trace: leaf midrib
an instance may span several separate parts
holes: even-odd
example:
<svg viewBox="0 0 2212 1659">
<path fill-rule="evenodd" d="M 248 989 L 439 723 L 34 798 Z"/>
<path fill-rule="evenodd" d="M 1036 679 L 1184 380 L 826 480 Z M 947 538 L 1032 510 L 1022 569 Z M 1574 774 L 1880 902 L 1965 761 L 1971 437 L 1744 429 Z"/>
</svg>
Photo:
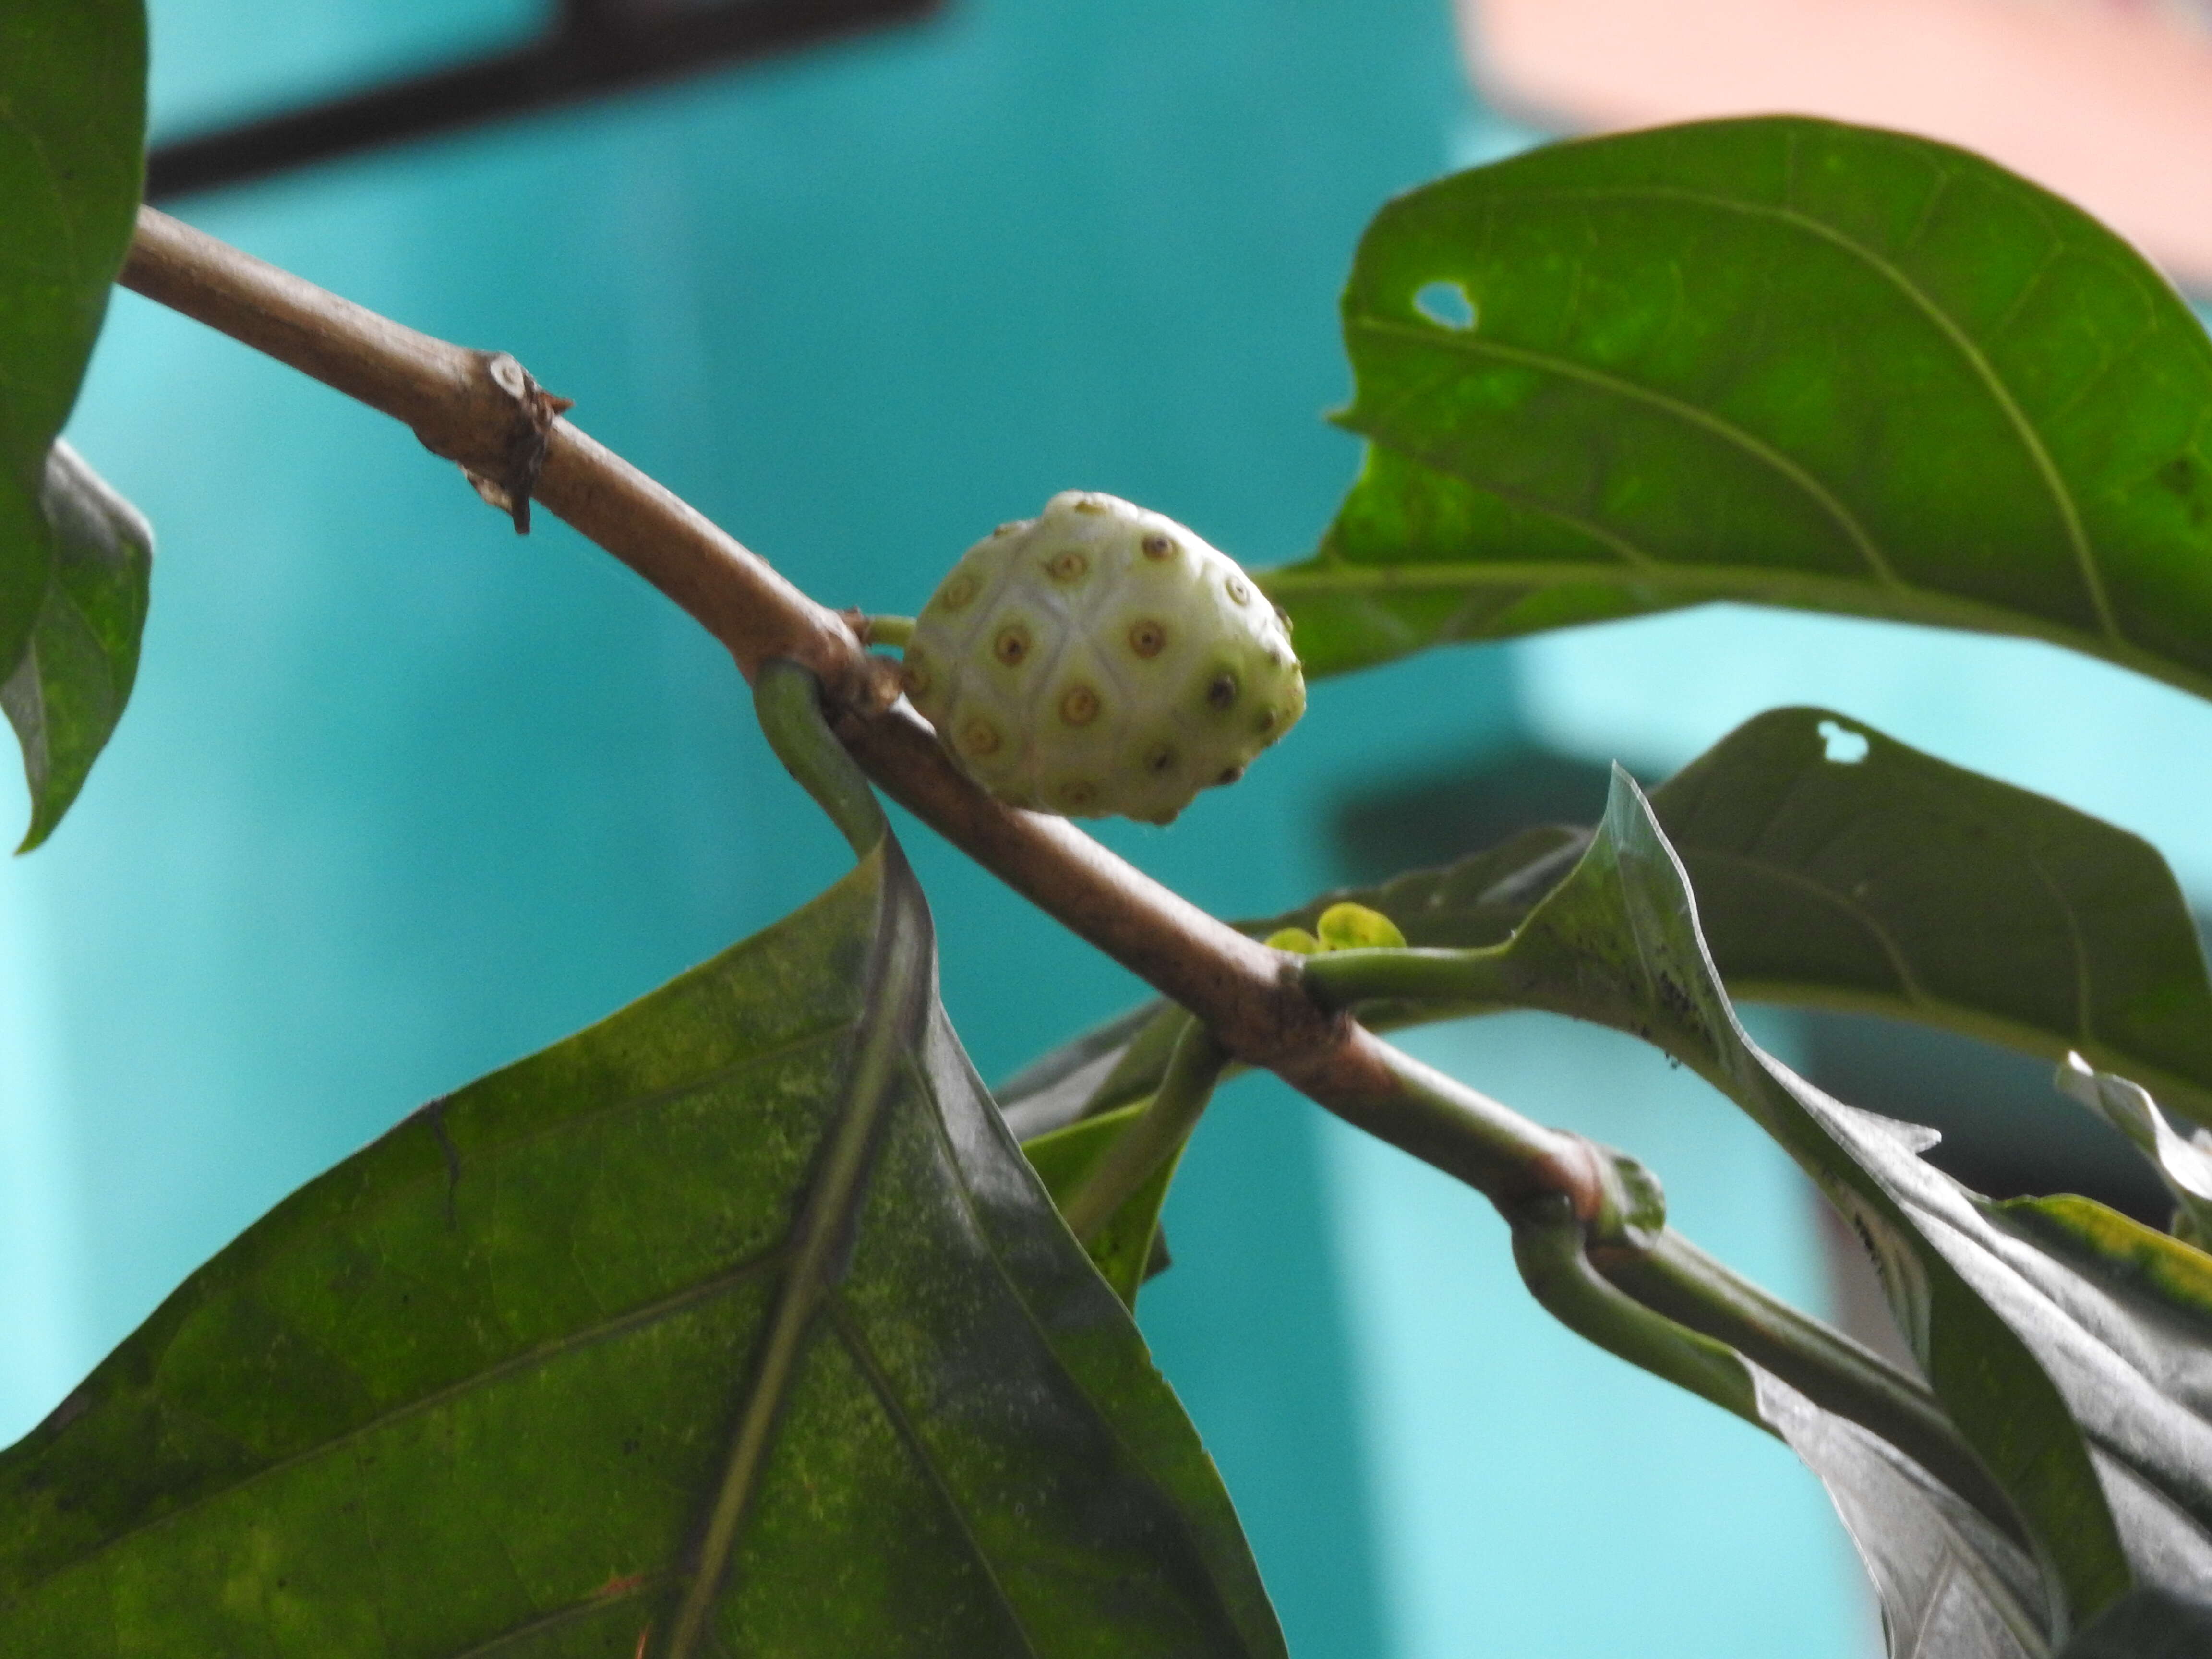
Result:
<svg viewBox="0 0 2212 1659">
<path fill-rule="evenodd" d="M 2212 699 L 2212 672 L 2027 611 L 1923 587 L 1905 586 L 1887 605 L 1878 601 L 1883 591 L 1855 576 L 1820 575 L 1762 566 L 1719 565 L 1636 567 L 1564 560 L 1469 561 L 1455 563 L 1372 564 L 1327 557 L 1255 573 L 1255 580 L 1271 599 L 1284 602 L 1303 594 L 1410 592 L 1485 586 L 1543 589 L 1581 582 L 1613 589 L 1656 588 L 1710 600 L 1732 600 L 2038 640 L 2111 662 L 2203 698 Z"/>
<path fill-rule="evenodd" d="M 873 945 L 863 983 L 854 1056 L 830 1117 L 824 1160 L 811 1179 L 786 1240 L 790 1260 L 768 1315 L 759 1349 L 741 1396 L 721 1474 L 690 1559 L 688 1580 L 674 1614 L 664 1659 L 691 1659 L 710 1638 L 709 1621 L 724 1590 L 745 1520 L 773 1448 L 781 1407 L 838 1273 L 836 1252 L 870 1192 L 881 1135 L 905 1063 L 904 1043 L 932 981 L 934 943 L 927 913 L 911 915 L 903 884 L 913 878 L 888 836 L 877 849 L 881 878 Z"/>
</svg>

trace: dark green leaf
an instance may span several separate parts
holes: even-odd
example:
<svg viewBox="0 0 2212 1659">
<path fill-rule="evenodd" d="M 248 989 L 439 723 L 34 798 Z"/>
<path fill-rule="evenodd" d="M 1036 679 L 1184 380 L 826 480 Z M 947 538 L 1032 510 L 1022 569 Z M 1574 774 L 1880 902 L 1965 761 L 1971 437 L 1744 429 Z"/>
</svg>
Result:
<svg viewBox="0 0 2212 1659">
<path fill-rule="evenodd" d="M 1026 1141 L 1073 1121 L 1125 1059 L 1133 1041 L 1158 1027 L 1164 1036 L 1145 1043 L 1147 1052 L 1158 1048 L 1157 1066 L 1143 1093 L 1156 1085 L 1180 1028 L 1169 1005 L 1154 1001 L 1134 1008 L 1037 1059 L 1008 1079 L 994 1091 L 996 1102 L 1018 1135 Z M 1117 1093 L 1113 1104 L 1134 1097 Z"/>
<path fill-rule="evenodd" d="M 2048 1651 L 2045 1588 L 2035 1563 L 1966 1502 L 1906 1456 L 1856 1424 L 1823 1411 L 1774 1378 L 1753 1368 L 1761 1414 L 1823 1481 L 1873 1581 L 1882 1609 L 1889 1652 L 1899 1659 L 2042 1659 Z"/>
<path fill-rule="evenodd" d="M 632 1655 L 651 1626 L 654 1654 L 1279 1656 L 1283 1646 L 1224 1493 L 1125 1311 L 1072 1240 L 970 1070 L 936 1002 L 930 921 L 909 871 L 888 841 L 820 901 L 603 1024 L 434 1105 L 291 1198 L 198 1272 L 34 1433 L 0 1457 L 0 1653 L 139 1659 L 251 1654 L 319 1659 Z M 709 1616 L 696 1645 L 672 1639 L 695 1592 Z"/>
<path fill-rule="evenodd" d="M 52 533 L 52 562 L 33 631 L 12 674 L 0 683 L 0 704 L 18 734 L 34 811 L 21 850 L 28 850 L 46 839 L 75 798 L 122 714 L 135 678 L 150 576 L 151 532 L 141 515 L 94 473 L 66 443 L 56 440 L 48 453 L 42 506 Z"/>
<path fill-rule="evenodd" d="M 1942 763 L 1848 719 L 1814 708 L 1759 715 L 1653 793 L 1652 805 L 1689 871 L 1709 944 L 1733 994 L 1742 999 L 1887 1013 L 2002 1042 L 2057 1062 L 2069 1051 L 2142 1082 L 2183 1113 L 2212 1122 L 2212 987 L 2186 902 L 2160 854 L 2140 838 L 2051 800 Z"/>
<path fill-rule="evenodd" d="M 2155 1589 L 2133 1593 L 2099 1617 L 2064 1649 L 2060 1659 L 2203 1659 L 2212 1651 L 2212 1600 L 2182 1596 Z"/>
<path fill-rule="evenodd" d="M 1315 560 L 1261 579 L 1293 616 L 1310 675 L 1352 669 L 1422 647 L 1730 599 L 2028 635 L 2073 647 L 2202 693 L 2212 690 L 2212 341 L 2167 283 L 2125 243 L 2069 204 L 1980 158 L 1930 140 L 1791 117 L 1708 122 L 1556 145 L 1418 189 L 1386 206 L 1362 240 L 1342 307 L 1357 396 L 1340 420 L 1371 441 L 1367 465 Z"/>
<path fill-rule="evenodd" d="M 1158 1220 L 1181 1157 L 1180 1151 L 1121 1205 L 1088 1244 L 1091 1260 L 1126 1305 L 1133 1308 L 1142 1284 L 1168 1266 Z M 1024 1142 L 1022 1149 L 1056 1204 L 1064 1204 L 1115 1138 L 1146 1109 L 1143 1102 L 1056 1128 Z"/>
<path fill-rule="evenodd" d="M 1876 1262 L 1897 1319 L 1937 1396 L 2013 1502 L 2063 1600 L 2061 1632 L 2140 1585 L 2183 1589 L 2212 1580 L 2212 1385 L 2202 1361 L 2212 1337 L 2212 1259 L 2081 1199 L 1994 1206 L 1920 1161 L 1930 1133 L 1840 1104 L 1804 1083 L 1753 1045 L 1737 1022 L 1705 947 L 1686 878 L 1634 783 L 1617 772 L 1613 803 L 1589 854 L 1505 945 L 1477 959 L 1496 1000 L 1600 1021 L 1644 1037 L 1714 1081 L 1797 1159 L 1858 1232 Z"/>
<path fill-rule="evenodd" d="M 133 229 L 143 173 L 146 27 L 142 0 L 25 0 L 0 9 L 0 226 L 5 227 L 5 258 L 0 258 L 0 682 L 24 748 L 34 809 L 26 848 L 45 838 L 73 797 L 129 695 L 143 611 L 147 535 L 143 522 L 56 441 L 72 406 Z"/>
<path fill-rule="evenodd" d="M 1882 1013 L 2004 1043 L 2055 1061 L 2071 1052 L 2146 1085 L 2172 1109 L 2212 1123 L 2212 989 L 2186 902 L 2160 854 L 2142 839 L 2051 800 L 1940 762 L 1846 718 L 1818 709 L 1783 709 L 1754 717 L 1651 794 L 1651 805 L 1692 877 L 1710 949 L 1735 999 Z M 1239 926 L 1260 938 L 1282 926 L 1312 926 L 1324 908 L 1349 897 L 1391 916 L 1413 945 L 1473 948 L 1502 942 L 1582 854 L 1586 831 L 1534 830 L 1441 870 L 1412 872 L 1375 888 L 1322 895 L 1301 910 Z M 1103 1105 L 1146 1091 L 1165 1056 L 1134 1050 L 1118 1073 L 1087 1049 L 1092 1085 L 1115 1075 Z M 1468 1011 L 1404 1007 L 1371 1011 L 1385 1024 Z"/>
</svg>

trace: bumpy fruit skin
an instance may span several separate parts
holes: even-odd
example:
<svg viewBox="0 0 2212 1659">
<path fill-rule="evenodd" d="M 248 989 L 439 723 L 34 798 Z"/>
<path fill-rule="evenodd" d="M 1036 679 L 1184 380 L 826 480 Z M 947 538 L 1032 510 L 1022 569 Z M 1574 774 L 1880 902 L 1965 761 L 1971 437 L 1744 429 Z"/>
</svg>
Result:
<svg viewBox="0 0 2212 1659">
<path fill-rule="evenodd" d="M 994 795 L 1013 805 L 1077 817 L 1123 816 L 1166 824 L 1205 787 L 1237 781 L 1248 764 L 1301 717 L 1306 702 L 1303 676 L 1282 618 L 1233 561 L 1176 522 L 1111 495 L 1072 490 L 1053 496 L 1037 519 L 1006 525 L 964 554 L 921 613 L 904 656 L 908 695 L 963 769 Z"/>
</svg>

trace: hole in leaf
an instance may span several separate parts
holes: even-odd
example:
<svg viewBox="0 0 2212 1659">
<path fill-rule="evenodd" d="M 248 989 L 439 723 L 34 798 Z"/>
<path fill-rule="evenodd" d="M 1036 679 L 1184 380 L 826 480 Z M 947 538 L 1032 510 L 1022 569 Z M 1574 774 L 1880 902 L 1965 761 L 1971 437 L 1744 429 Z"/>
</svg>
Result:
<svg viewBox="0 0 2212 1659">
<path fill-rule="evenodd" d="M 1855 765 L 1863 761 L 1870 750 L 1870 741 L 1862 733 L 1850 730 L 1832 719 L 1820 721 L 1817 730 L 1825 744 L 1825 759 L 1833 764 Z"/>
<path fill-rule="evenodd" d="M 1476 317 L 1475 308 L 1463 285 L 1455 281 L 1436 280 L 1421 286 L 1413 297 L 1414 306 L 1427 319 L 1444 328 L 1459 331 L 1474 328 Z"/>
</svg>

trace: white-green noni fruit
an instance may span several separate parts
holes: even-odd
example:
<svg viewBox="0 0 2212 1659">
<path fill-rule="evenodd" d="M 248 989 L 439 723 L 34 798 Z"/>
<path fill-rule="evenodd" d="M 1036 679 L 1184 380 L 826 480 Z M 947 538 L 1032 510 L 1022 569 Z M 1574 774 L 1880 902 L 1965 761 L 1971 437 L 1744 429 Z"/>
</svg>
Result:
<svg viewBox="0 0 2212 1659">
<path fill-rule="evenodd" d="M 908 695 L 963 769 L 995 797 L 1013 805 L 1072 816 L 1122 816 L 1165 824 L 1203 788 L 1236 781 L 1248 764 L 1301 717 L 1306 702 L 1303 677 L 1283 619 L 1233 561 L 1173 520 L 1107 495 L 1071 491 L 1053 496 L 1037 519 L 1006 525 L 966 552 L 921 611 L 904 656 Z"/>
</svg>

